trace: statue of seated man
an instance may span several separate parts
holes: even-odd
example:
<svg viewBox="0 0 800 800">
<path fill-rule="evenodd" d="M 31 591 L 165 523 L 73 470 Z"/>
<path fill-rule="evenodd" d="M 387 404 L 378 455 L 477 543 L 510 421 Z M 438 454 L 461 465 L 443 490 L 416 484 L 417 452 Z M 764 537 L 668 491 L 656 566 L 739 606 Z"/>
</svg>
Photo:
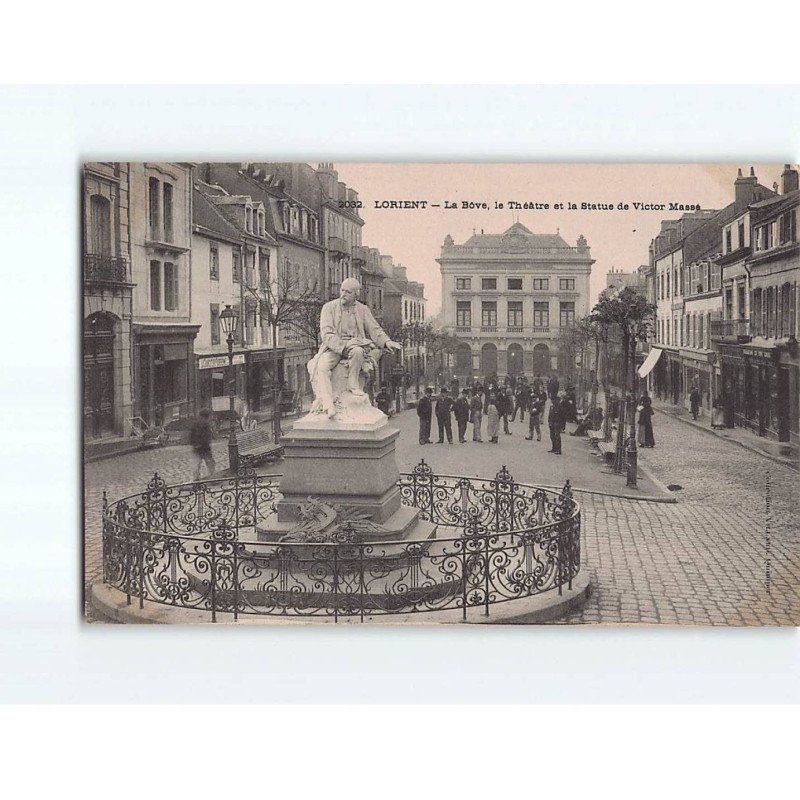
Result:
<svg viewBox="0 0 800 800">
<path fill-rule="evenodd" d="M 360 374 L 375 368 L 384 348 L 397 351 L 403 349 L 400 344 L 391 340 L 382 329 L 367 306 L 357 301 L 361 288 L 359 281 L 354 278 L 347 278 L 340 284 L 340 298 L 328 302 L 322 307 L 320 323 L 321 343 L 318 354 L 307 364 L 318 408 L 332 418 L 336 415 L 331 383 L 331 373 L 340 361 L 347 358 L 348 372 L 348 391 L 356 396 L 365 396 L 360 384 Z"/>
</svg>

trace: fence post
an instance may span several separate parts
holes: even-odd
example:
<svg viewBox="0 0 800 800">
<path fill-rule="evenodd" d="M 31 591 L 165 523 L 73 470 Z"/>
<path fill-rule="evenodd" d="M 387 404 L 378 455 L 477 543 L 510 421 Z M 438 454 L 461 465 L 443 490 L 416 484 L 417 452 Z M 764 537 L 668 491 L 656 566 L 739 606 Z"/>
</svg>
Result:
<svg viewBox="0 0 800 800">
<path fill-rule="evenodd" d="M 360 621 L 364 622 L 364 594 L 365 590 L 364 581 L 364 544 L 360 542 L 358 543 L 359 550 L 359 570 L 360 578 L 359 589 L 360 611 Z"/>
<path fill-rule="evenodd" d="M 210 540 L 211 550 L 211 585 L 210 589 L 211 599 L 212 623 L 216 622 L 216 541 L 212 539 Z"/>
<path fill-rule="evenodd" d="M 485 609 L 485 616 L 489 616 L 489 584 L 490 586 L 489 577 L 489 538 L 488 534 L 484 534 L 484 555 L 485 557 L 484 572 Z"/>
<path fill-rule="evenodd" d="M 138 547 L 137 558 L 139 581 L 139 606 L 140 610 L 143 609 L 144 589 L 143 555 L 143 540 L 144 532 L 140 530 L 137 531 Z"/>
<path fill-rule="evenodd" d="M 333 563 L 334 567 L 333 582 L 334 618 L 335 622 L 338 622 L 338 546 L 333 543 Z"/>
</svg>

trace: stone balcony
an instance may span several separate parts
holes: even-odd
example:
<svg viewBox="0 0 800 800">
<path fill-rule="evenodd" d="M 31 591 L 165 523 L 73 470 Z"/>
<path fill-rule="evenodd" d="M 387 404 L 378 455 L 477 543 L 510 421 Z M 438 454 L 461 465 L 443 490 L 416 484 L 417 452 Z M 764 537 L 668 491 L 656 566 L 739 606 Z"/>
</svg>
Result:
<svg viewBox="0 0 800 800">
<path fill-rule="evenodd" d="M 752 338 L 750 328 L 749 319 L 729 319 L 725 320 L 711 320 L 710 334 L 712 341 L 727 343 L 744 343 L 749 342 Z"/>
</svg>

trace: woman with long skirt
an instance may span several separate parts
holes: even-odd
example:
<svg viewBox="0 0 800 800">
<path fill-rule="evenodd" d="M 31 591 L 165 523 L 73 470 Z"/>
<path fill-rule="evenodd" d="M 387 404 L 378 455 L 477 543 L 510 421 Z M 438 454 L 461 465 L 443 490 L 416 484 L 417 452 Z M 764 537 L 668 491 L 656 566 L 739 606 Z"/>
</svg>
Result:
<svg viewBox="0 0 800 800">
<path fill-rule="evenodd" d="M 646 395 L 641 398 L 639 407 L 638 432 L 637 440 L 640 447 L 646 447 L 651 448 L 655 445 L 652 424 L 652 418 L 654 413 L 652 407 L 652 400 Z"/>
</svg>

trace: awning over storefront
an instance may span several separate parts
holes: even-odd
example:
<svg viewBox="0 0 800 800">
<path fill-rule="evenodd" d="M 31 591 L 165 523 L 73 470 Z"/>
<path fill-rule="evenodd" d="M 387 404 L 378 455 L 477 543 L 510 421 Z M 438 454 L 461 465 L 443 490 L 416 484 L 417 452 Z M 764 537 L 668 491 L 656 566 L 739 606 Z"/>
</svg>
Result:
<svg viewBox="0 0 800 800">
<path fill-rule="evenodd" d="M 651 348 L 651 349 L 644 361 L 638 369 L 638 374 L 640 378 L 646 377 L 654 367 L 662 353 L 662 350 L 658 348 Z"/>
</svg>

